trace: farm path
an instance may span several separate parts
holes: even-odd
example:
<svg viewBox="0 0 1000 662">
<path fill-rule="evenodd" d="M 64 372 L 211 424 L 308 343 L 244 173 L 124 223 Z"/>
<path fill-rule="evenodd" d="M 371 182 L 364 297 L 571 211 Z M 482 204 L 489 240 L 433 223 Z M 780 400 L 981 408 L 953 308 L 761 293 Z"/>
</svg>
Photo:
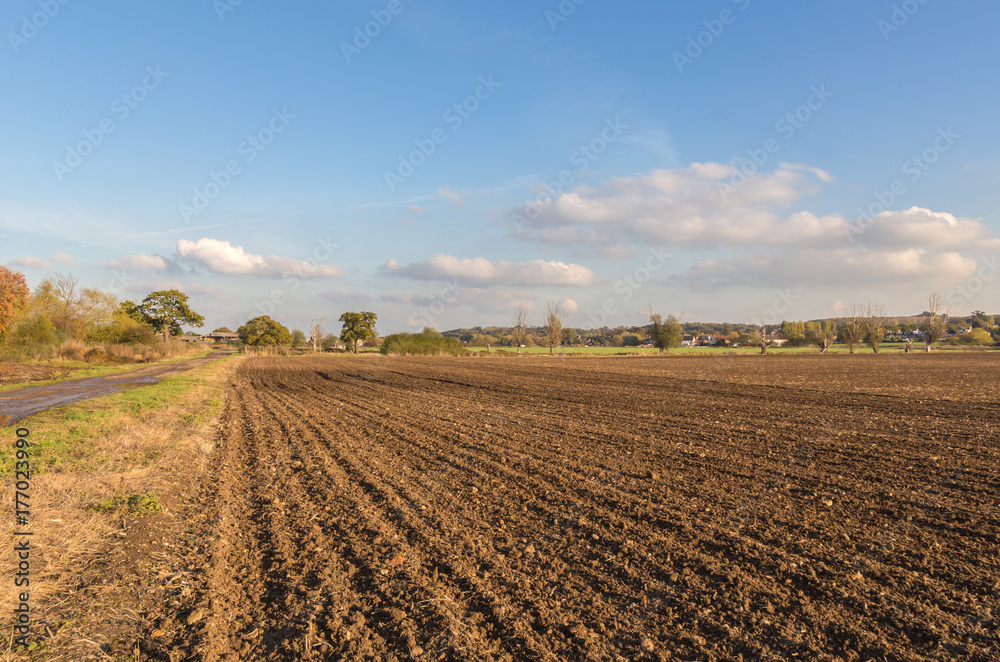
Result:
<svg viewBox="0 0 1000 662">
<path fill-rule="evenodd" d="M 230 350 L 215 350 L 206 356 L 167 364 L 153 365 L 111 375 L 70 380 L 54 383 L 0 391 L 0 425 L 10 425 L 26 417 L 46 410 L 128 389 L 155 383 L 166 376 L 194 369 L 229 354 Z"/>
</svg>

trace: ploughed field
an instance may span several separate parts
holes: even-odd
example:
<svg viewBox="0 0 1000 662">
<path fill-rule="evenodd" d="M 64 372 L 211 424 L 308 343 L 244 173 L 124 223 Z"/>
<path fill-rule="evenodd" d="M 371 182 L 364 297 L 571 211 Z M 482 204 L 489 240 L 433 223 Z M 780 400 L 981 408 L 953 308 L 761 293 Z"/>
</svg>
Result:
<svg viewBox="0 0 1000 662">
<path fill-rule="evenodd" d="M 320 357 L 247 359 L 237 374 L 223 420 L 205 500 L 206 564 L 197 588 L 201 601 L 186 637 L 189 654 L 204 660 L 584 660 L 644 659 L 715 660 L 1000 660 L 1000 355 L 976 353 L 956 355 L 670 357 L 589 359 Z"/>
</svg>

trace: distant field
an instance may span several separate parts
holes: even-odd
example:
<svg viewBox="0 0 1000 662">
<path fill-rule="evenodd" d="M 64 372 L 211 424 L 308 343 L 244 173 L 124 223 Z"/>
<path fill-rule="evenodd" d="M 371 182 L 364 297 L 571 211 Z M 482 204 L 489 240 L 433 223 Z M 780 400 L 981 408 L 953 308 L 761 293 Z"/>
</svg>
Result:
<svg viewBox="0 0 1000 662">
<path fill-rule="evenodd" d="M 660 353 L 656 348 L 619 347 L 575 347 L 556 347 L 554 354 L 577 355 L 655 355 Z M 669 354 L 717 355 L 722 354 L 760 354 L 759 347 L 682 347 L 669 349 Z M 819 354 L 817 347 L 770 347 L 767 352 L 782 354 Z M 887 343 L 880 346 L 880 353 L 905 352 L 905 343 Z M 521 354 L 549 354 L 549 347 L 530 347 L 521 349 Z M 492 346 L 491 352 L 518 353 L 515 348 Z M 849 353 L 848 347 L 838 344 L 831 347 L 830 353 Z M 867 347 L 856 347 L 856 354 L 871 354 L 872 350 Z M 470 352 L 487 352 L 487 347 L 468 347 Z M 910 351 L 923 351 L 923 346 L 914 345 Z"/>
</svg>

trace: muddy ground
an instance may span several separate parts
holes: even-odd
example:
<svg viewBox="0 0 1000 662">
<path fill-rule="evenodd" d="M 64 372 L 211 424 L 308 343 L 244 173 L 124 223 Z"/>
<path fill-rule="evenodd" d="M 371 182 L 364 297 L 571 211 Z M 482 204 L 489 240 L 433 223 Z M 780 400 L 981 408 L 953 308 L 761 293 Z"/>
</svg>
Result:
<svg viewBox="0 0 1000 662">
<path fill-rule="evenodd" d="M 986 353 L 962 355 L 548 359 L 324 357 L 248 359 L 238 372 L 222 422 L 212 473 L 189 520 L 200 563 L 178 611 L 167 610 L 141 647 L 165 659 L 232 660 L 997 660 L 1000 655 L 1000 359 Z"/>
</svg>

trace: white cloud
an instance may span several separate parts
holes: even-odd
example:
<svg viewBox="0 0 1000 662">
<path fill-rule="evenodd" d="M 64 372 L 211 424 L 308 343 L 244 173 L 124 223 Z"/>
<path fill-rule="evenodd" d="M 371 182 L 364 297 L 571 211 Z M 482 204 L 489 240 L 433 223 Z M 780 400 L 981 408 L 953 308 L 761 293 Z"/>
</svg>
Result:
<svg viewBox="0 0 1000 662">
<path fill-rule="evenodd" d="M 203 285 L 196 283 L 191 283 L 183 291 L 188 294 L 194 296 L 200 296 L 215 300 L 231 300 L 228 296 L 223 295 L 213 284 Z"/>
<path fill-rule="evenodd" d="M 681 279 L 698 291 L 726 290 L 736 287 L 811 287 L 829 287 L 854 290 L 866 288 L 884 292 L 888 287 L 931 291 L 966 279 L 974 273 L 978 264 L 977 260 L 951 251 L 943 252 L 924 249 L 911 249 L 896 251 L 864 251 L 843 248 L 832 250 L 783 251 L 776 254 L 762 253 L 740 256 L 730 260 L 697 262 Z"/>
<path fill-rule="evenodd" d="M 562 300 L 559 304 L 562 310 L 569 314 L 579 311 L 579 304 L 574 300 L 570 298 L 567 298 Z"/>
<path fill-rule="evenodd" d="M 418 205 L 412 204 L 406 207 L 406 210 L 412 213 L 419 214 L 427 214 L 426 210 Z"/>
<path fill-rule="evenodd" d="M 451 279 L 483 285 L 533 286 L 560 285 L 583 286 L 592 284 L 597 280 L 592 271 L 584 266 L 554 261 L 534 260 L 523 262 L 500 261 L 493 263 L 484 258 L 460 258 L 443 254 L 438 254 L 422 262 L 400 265 L 395 259 L 390 259 L 383 268 L 384 272 L 390 275 L 418 280 L 432 280 Z"/>
<path fill-rule="evenodd" d="M 183 258 L 204 266 L 214 273 L 232 275 L 247 275 L 276 278 L 288 275 L 293 275 L 303 278 L 338 278 L 343 276 L 343 270 L 336 266 L 323 264 L 313 265 L 308 262 L 286 257 L 271 255 L 265 256 L 248 253 L 240 246 L 234 246 L 227 241 L 203 238 L 195 242 L 181 239 L 178 243 L 177 252 Z"/>
<path fill-rule="evenodd" d="M 732 166 L 715 163 L 695 163 L 685 168 L 658 170 L 630 177 L 614 178 L 597 188 L 582 186 L 560 195 L 549 203 L 522 205 L 512 211 L 522 226 L 521 237 L 549 243 L 582 244 L 595 248 L 620 244 L 624 241 L 678 245 L 685 244 L 697 247 L 780 245 L 813 245 L 832 240 L 846 240 L 846 221 L 839 216 L 818 217 L 808 212 L 799 212 L 783 218 L 774 212 L 775 207 L 786 207 L 807 193 L 818 191 L 819 184 L 833 180 L 824 170 L 783 162 L 775 172 L 753 174 L 743 185 L 726 194 L 721 187 L 737 172 Z"/>
<path fill-rule="evenodd" d="M 59 252 L 52 255 L 50 259 L 54 262 L 71 266 L 75 266 L 76 262 L 75 258 L 68 254 Z"/>
<path fill-rule="evenodd" d="M 14 258 L 11 260 L 11 264 L 24 268 L 41 269 L 51 269 L 51 264 L 45 260 L 39 258 L 23 256 Z"/>
<path fill-rule="evenodd" d="M 450 201 L 454 206 L 461 206 L 464 201 L 465 195 L 451 190 L 449 187 L 444 187 L 437 189 L 436 193 Z"/>
<path fill-rule="evenodd" d="M 157 255 L 127 255 L 120 258 L 103 263 L 100 266 L 111 268 L 128 268 L 156 270 L 164 270 L 168 267 L 166 261 L 161 257 Z"/>
</svg>

